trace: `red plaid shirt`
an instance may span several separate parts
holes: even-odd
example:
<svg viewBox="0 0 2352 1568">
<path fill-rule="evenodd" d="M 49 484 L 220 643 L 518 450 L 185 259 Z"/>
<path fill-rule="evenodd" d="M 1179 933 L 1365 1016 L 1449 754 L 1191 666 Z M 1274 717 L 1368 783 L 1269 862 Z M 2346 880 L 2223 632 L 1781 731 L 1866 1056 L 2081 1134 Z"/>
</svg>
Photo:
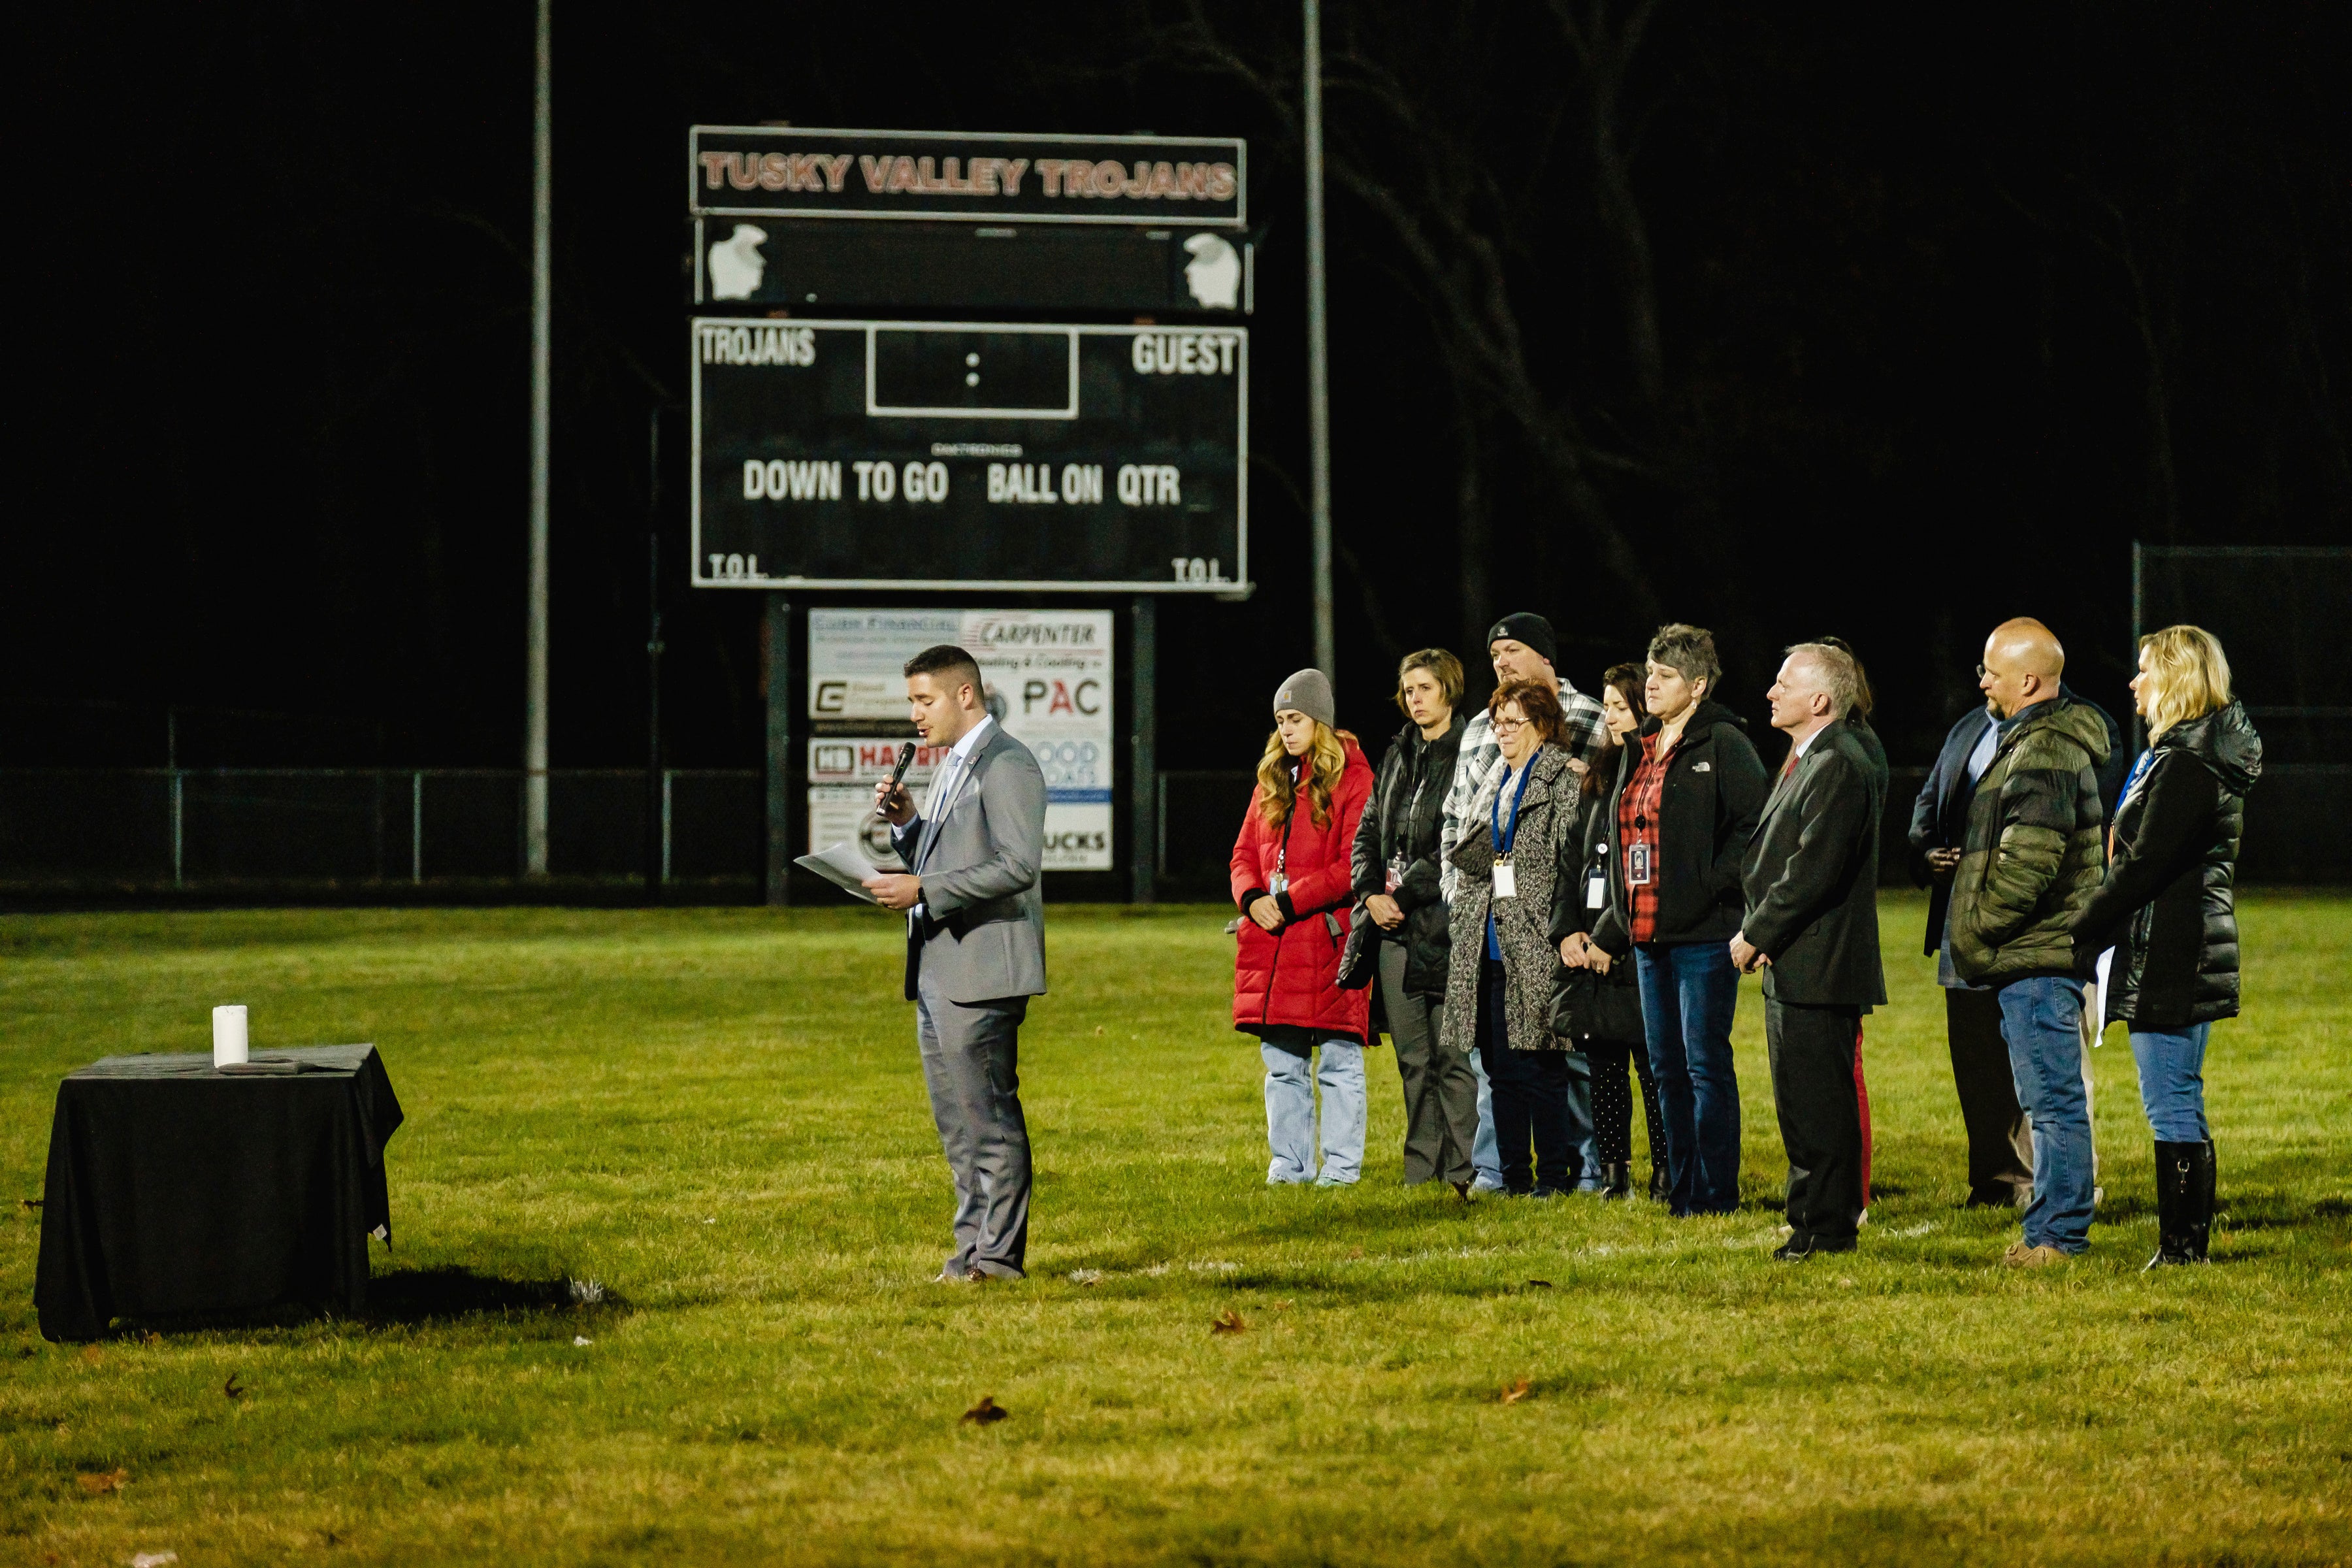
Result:
<svg viewBox="0 0 2352 1568">
<path fill-rule="evenodd" d="M 1624 882 L 1630 941 L 1643 945 L 1654 939 L 1658 910 L 1658 814 L 1662 792 L 1672 751 L 1660 754 L 1656 732 L 1641 737 L 1642 757 L 1621 796 L 1618 811 L 1622 875 Z M 1643 847 L 1650 873 L 1645 882 L 1636 885 L 1632 875 L 1633 851 L 1637 845 Z"/>
</svg>

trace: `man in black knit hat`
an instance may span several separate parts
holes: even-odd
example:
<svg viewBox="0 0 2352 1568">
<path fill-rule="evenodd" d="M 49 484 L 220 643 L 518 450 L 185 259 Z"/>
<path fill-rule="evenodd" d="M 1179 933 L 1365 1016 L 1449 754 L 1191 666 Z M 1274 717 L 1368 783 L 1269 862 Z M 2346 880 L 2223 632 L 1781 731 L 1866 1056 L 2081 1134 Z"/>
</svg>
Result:
<svg viewBox="0 0 2352 1568">
<path fill-rule="evenodd" d="M 1608 747 L 1609 733 L 1600 702 L 1578 690 L 1554 668 L 1558 644 L 1550 623 L 1541 615 L 1521 611 L 1503 616 L 1488 632 L 1489 651 L 1497 683 L 1517 680 L 1548 681 L 1557 687 L 1565 719 L 1563 748 L 1571 758 L 1588 766 Z M 1450 854 L 1474 816 L 1481 789 L 1501 763 L 1501 752 L 1486 710 L 1474 710 L 1461 736 L 1454 773 L 1445 799 L 1439 844 L 1442 890 L 1449 905 L 1454 896 L 1456 875 Z M 1487 1080 L 1475 1054 L 1471 1059 L 1478 1076 L 1478 1132 L 1472 1157 L 1476 1173 L 1475 1191 L 1500 1191 L 1503 1187 Z M 1592 1144 L 1588 1081 L 1580 1097 L 1571 1082 L 1571 1116 L 1580 1125 L 1580 1186 L 1599 1184 L 1596 1153 Z"/>
</svg>

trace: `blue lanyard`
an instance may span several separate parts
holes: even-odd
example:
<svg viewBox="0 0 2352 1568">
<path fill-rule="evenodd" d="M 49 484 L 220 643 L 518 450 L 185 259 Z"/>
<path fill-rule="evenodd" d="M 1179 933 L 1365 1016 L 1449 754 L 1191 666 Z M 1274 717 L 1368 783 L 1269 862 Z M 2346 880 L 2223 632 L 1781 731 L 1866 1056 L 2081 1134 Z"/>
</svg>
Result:
<svg viewBox="0 0 2352 1568">
<path fill-rule="evenodd" d="M 1500 854 L 1511 853 L 1515 838 L 1517 816 L 1535 757 L 1531 752 L 1527 763 L 1520 770 L 1516 788 L 1512 794 L 1508 826 L 1505 826 L 1502 816 L 1502 788 L 1498 787 L 1494 804 L 1490 826 L 1494 849 Z"/>
</svg>

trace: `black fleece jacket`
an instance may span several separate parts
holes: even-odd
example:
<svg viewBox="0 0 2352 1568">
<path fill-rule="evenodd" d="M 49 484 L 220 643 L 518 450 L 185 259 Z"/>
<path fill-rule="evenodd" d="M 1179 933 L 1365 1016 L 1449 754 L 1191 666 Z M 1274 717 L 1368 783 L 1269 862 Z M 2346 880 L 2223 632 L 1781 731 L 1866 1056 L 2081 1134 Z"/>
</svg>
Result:
<svg viewBox="0 0 2352 1568">
<path fill-rule="evenodd" d="M 1660 799 L 1656 876 L 1659 905 L 1652 941 L 1663 944 L 1728 940 L 1739 931 L 1744 906 L 1742 859 L 1759 818 L 1770 781 L 1742 722 L 1731 710 L 1711 700 L 1702 700 L 1670 758 Z M 1591 940 L 1612 954 L 1622 955 L 1633 947 L 1622 848 L 1611 857 L 1610 905 L 1594 926 Z M 1639 745 L 1622 750 L 1610 806 L 1613 819 L 1642 754 Z M 1661 724 L 1653 717 L 1643 727 L 1643 737 L 1656 733 Z"/>
</svg>

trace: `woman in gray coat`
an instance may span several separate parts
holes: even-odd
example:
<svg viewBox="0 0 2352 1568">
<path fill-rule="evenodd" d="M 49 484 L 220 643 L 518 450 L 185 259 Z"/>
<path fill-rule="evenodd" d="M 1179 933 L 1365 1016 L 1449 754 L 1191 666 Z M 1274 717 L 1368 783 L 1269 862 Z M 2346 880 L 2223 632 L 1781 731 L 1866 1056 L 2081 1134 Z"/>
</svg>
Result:
<svg viewBox="0 0 2352 1568">
<path fill-rule="evenodd" d="M 1568 1104 L 1569 1053 L 1551 1027 L 1554 982 L 1561 963 L 1549 932 L 1553 886 L 1564 843 L 1576 824 L 1579 783 L 1560 745 L 1566 721 L 1556 689 L 1543 683 L 1511 681 L 1498 688 L 1487 706 L 1503 760 L 1480 790 L 1468 818 L 1472 826 L 1451 852 L 1459 878 L 1450 913 L 1452 956 L 1443 1022 L 1444 1048 L 1478 1051 L 1493 1086 L 1494 1116 L 1506 1191 L 1549 1198 L 1573 1190 L 1580 1174 Z"/>
</svg>

